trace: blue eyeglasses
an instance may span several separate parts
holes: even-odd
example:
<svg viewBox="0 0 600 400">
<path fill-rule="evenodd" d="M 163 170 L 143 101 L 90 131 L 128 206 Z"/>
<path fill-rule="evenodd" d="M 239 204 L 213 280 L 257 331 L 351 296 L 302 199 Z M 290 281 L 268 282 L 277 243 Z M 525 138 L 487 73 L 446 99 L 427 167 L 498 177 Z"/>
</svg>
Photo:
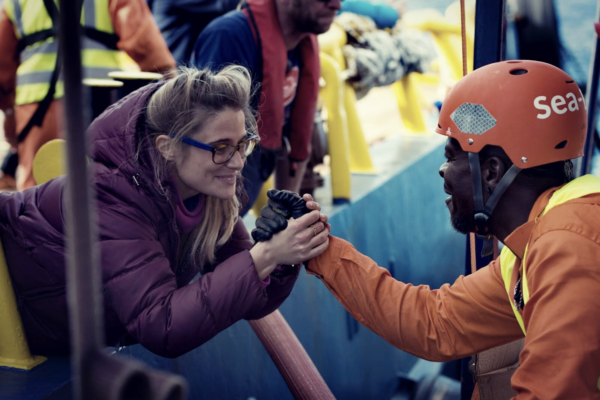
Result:
<svg viewBox="0 0 600 400">
<path fill-rule="evenodd" d="M 247 137 L 236 145 L 222 144 L 214 146 L 200 142 L 185 136 L 180 138 L 181 142 L 203 150 L 210 151 L 212 154 L 212 161 L 216 164 L 223 164 L 228 162 L 234 155 L 237 150 L 243 158 L 248 157 L 252 152 L 258 141 L 258 136 L 247 131 Z M 176 137 L 175 132 L 168 135 L 172 138 Z"/>
</svg>

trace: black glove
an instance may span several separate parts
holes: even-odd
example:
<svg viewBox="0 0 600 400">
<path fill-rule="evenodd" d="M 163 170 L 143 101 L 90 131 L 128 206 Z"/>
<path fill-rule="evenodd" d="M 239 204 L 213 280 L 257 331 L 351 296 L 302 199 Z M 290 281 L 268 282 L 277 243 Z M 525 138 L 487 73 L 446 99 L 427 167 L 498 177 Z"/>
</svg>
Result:
<svg viewBox="0 0 600 400">
<path fill-rule="evenodd" d="M 291 217 L 296 219 L 311 211 L 306 207 L 305 202 L 298 194 L 288 191 L 281 191 L 274 189 L 270 189 L 267 193 L 269 205 L 261 208 L 261 217 L 257 218 L 256 223 L 256 228 L 252 230 L 251 235 L 255 241 L 265 241 L 270 239 L 272 235 L 281 231 L 287 228 L 287 220 Z"/>
<path fill-rule="evenodd" d="M 275 189 L 271 189 L 267 193 L 269 200 L 268 202 L 269 206 L 282 215 L 286 216 L 287 220 L 291 217 L 297 219 L 312 211 L 306 207 L 306 203 L 302 197 L 295 193 L 285 190 L 280 191 Z"/>
<path fill-rule="evenodd" d="M 286 216 L 279 213 L 274 210 L 269 206 L 264 206 L 261 210 L 261 217 L 257 218 L 255 222 L 256 228 L 251 231 L 251 235 L 255 242 L 271 240 L 272 235 L 287 228 L 288 222 Z"/>
</svg>

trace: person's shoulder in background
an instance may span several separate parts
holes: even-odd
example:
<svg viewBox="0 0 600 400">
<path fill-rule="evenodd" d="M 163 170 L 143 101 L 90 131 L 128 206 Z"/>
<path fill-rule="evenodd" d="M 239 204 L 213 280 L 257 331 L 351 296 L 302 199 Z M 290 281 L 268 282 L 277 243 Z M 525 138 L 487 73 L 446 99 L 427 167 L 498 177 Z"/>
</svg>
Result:
<svg viewBox="0 0 600 400">
<path fill-rule="evenodd" d="M 210 68 L 214 70 L 219 70 L 224 66 L 228 64 L 234 64 L 241 65 L 253 70 L 257 59 L 257 46 L 247 17 L 240 11 L 234 10 L 212 21 L 201 33 L 196 42 L 192 56 L 192 63 L 198 68 Z"/>
</svg>

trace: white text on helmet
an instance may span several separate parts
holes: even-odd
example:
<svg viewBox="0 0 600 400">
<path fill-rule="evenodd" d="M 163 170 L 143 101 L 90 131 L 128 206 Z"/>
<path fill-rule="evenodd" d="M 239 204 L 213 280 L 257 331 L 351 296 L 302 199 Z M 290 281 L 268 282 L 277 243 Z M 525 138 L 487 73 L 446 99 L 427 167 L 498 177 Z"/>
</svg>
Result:
<svg viewBox="0 0 600 400">
<path fill-rule="evenodd" d="M 567 93 L 566 98 L 560 95 L 554 96 L 551 100 L 550 105 L 544 104 L 547 99 L 547 96 L 539 96 L 534 99 L 534 105 L 536 109 L 544 111 L 544 113 L 537 114 L 537 119 L 545 119 L 551 116 L 553 110 L 556 114 L 564 114 L 568 111 L 573 112 L 579 110 L 578 102 L 584 102 L 582 97 L 577 98 L 573 93 Z"/>
</svg>

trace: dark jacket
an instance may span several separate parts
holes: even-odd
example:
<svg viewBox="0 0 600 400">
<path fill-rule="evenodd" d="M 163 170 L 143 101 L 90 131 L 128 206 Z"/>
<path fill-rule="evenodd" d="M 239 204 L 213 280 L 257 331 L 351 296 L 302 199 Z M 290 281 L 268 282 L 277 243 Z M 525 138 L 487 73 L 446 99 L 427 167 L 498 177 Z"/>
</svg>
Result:
<svg viewBox="0 0 600 400">
<path fill-rule="evenodd" d="M 192 269 L 179 268 L 178 250 L 180 239 L 175 221 L 176 192 L 169 176 L 162 181 L 166 194 L 155 183 L 153 152 L 143 149 L 135 156 L 141 142 L 146 135 L 143 110 L 150 96 L 161 84 L 154 84 L 139 90 L 111 107 L 92 124 L 89 131 L 92 135 L 93 183 L 97 196 L 99 239 L 104 300 L 104 319 L 107 344 L 112 345 L 128 334 L 151 351 L 162 356 L 175 357 L 194 349 L 239 320 L 260 318 L 275 310 L 289 294 L 297 277 L 297 273 L 280 279 L 272 276 L 270 285 L 263 288 L 248 250 L 252 245 L 242 221 L 238 221 L 231 240 L 217 252 L 218 263 L 213 271 L 188 284 L 197 272 Z M 66 209 L 63 202 L 65 179 L 61 177 L 18 194 L 0 193 L 0 234 L 28 341 L 35 354 L 65 353 L 69 351 L 69 336 L 65 284 L 65 248 L 64 221 Z"/>
<path fill-rule="evenodd" d="M 201 31 L 214 19 L 230 11 L 235 9 L 240 0 L 150 0 L 149 3 L 155 20 L 173 56 L 178 64 L 187 65 L 190 61 L 191 56 L 194 45 Z"/>
</svg>

